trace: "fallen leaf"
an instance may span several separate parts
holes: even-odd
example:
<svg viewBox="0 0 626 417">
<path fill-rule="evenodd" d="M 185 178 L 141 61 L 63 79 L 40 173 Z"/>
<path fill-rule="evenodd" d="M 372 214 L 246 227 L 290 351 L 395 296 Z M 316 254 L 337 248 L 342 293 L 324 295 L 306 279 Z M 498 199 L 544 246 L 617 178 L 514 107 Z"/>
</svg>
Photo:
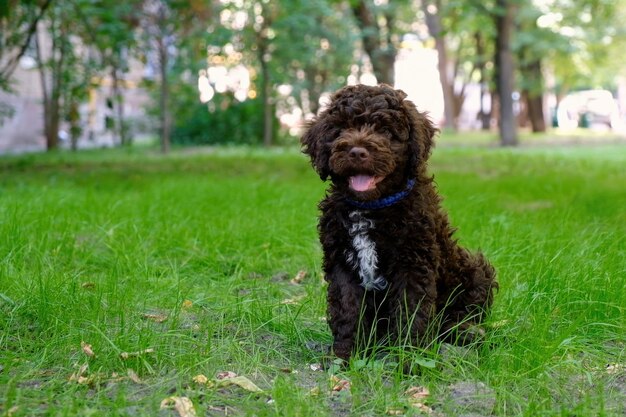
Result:
<svg viewBox="0 0 626 417">
<path fill-rule="evenodd" d="M 236 385 L 248 391 L 253 392 L 260 393 L 264 391 L 262 390 L 245 376 L 236 376 L 234 377 L 222 379 L 218 382 L 218 386 L 222 386 Z"/>
<path fill-rule="evenodd" d="M 168 316 L 164 314 L 154 313 L 145 313 L 140 316 L 144 319 L 150 320 L 157 323 L 162 323 L 168 319 Z"/>
<path fill-rule="evenodd" d="M 161 401 L 160 405 L 160 409 L 170 408 L 172 405 L 178 413 L 180 417 L 195 417 L 196 413 L 191 400 L 187 397 L 180 397 L 172 396 L 174 397 L 169 397 Z"/>
<path fill-rule="evenodd" d="M 322 371 L 323 369 L 323 368 L 322 364 L 318 363 L 312 363 L 314 364 L 310 364 L 309 366 L 311 370 L 316 372 L 318 371 Z"/>
<path fill-rule="evenodd" d="M 150 348 L 148 348 L 143 350 L 135 352 L 121 352 L 119 356 L 120 356 L 121 359 L 126 360 L 130 358 L 137 357 L 141 356 L 145 354 L 149 354 L 154 353 L 154 349 Z"/>
<path fill-rule="evenodd" d="M 351 389 L 351 385 L 350 381 L 344 379 L 340 379 L 340 378 L 334 375 L 331 376 L 331 381 L 333 385 L 332 391 L 337 392 L 343 391 L 345 390 L 349 391 Z"/>
<path fill-rule="evenodd" d="M 69 381 L 72 382 L 76 382 L 80 384 L 82 384 L 86 383 L 87 377 L 86 379 L 84 375 L 87 373 L 88 368 L 88 364 L 86 363 L 82 365 L 81 365 L 77 371 L 70 376 Z"/>
<path fill-rule="evenodd" d="M 75 373 L 70 376 L 69 381 L 71 382 L 75 382 L 80 385 L 87 385 L 91 384 L 96 380 L 97 376 L 85 376 L 86 371 L 86 367 L 82 366 L 81 367 L 76 373 Z"/>
<path fill-rule="evenodd" d="M 209 380 L 208 379 L 205 375 L 201 374 L 194 376 L 192 379 L 194 383 L 201 384 L 207 384 Z"/>
<path fill-rule="evenodd" d="M 81 347 L 83 352 L 89 357 L 95 357 L 95 354 L 92 349 L 92 345 L 87 343 L 83 341 L 81 341 Z"/>
<path fill-rule="evenodd" d="M 405 391 L 405 395 L 409 396 L 409 400 L 417 400 L 422 401 L 426 399 L 430 394 L 428 388 L 420 386 L 414 386 L 409 388 Z"/>
<path fill-rule="evenodd" d="M 294 297 L 286 299 L 280 302 L 284 305 L 289 305 L 298 304 L 301 300 L 305 298 L 305 295 L 299 295 Z"/>
<path fill-rule="evenodd" d="M 114 383 L 116 383 L 124 381 L 127 379 L 129 379 L 128 373 L 127 372 L 127 376 L 121 376 L 115 372 L 113 372 L 110 377 L 110 378 L 107 379 L 107 382 Z"/>
<path fill-rule="evenodd" d="M 142 382 L 134 370 L 129 368 L 128 370 L 127 368 L 127 374 L 130 380 L 135 383 L 138 384 L 142 384 Z"/>
<path fill-rule="evenodd" d="M 415 404 L 411 404 L 411 406 L 417 409 L 423 413 L 427 414 L 431 414 L 433 413 L 433 409 L 432 408 L 421 403 L 413 403 Z"/>
<path fill-rule="evenodd" d="M 217 374 L 216 377 L 219 380 L 225 379 L 232 378 L 236 377 L 238 375 L 234 372 L 230 371 L 222 371 Z"/>
<path fill-rule="evenodd" d="M 182 304 L 182 308 L 185 309 L 189 309 L 193 306 L 193 302 L 190 300 L 184 300 Z"/>
<path fill-rule="evenodd" d="M 318 387 L 314 387 L 309 391 L 309 395 L 315 397 L 319 396 L 320 394 L 320 388 Z"/>
<path fill-rule="evenodd" d="M 616 374 L 625 369 L 624 365 L 615 363 L 617 364 L 607 364 L 606 368 L 606 372 L 609 374 Z"/>
<path fill-rule="evenodd" d="M 303 270 L 300 270 L 296 275 L 290 282 L 292 284 L 299 284 L 306 278 L 307 274 L 307 272 Z"/>
<path fill-rule="evenodd" d="M 414 386 L 407 389 L 404 394 L 408 396 L 408 401 L 411 406 L 425 413 L 430 414 L 434 411 L 429 407 L 424 404 L 425 400 L 429 397 L 430 393 L 427 387 L 418 386 Z"/>
</svg>

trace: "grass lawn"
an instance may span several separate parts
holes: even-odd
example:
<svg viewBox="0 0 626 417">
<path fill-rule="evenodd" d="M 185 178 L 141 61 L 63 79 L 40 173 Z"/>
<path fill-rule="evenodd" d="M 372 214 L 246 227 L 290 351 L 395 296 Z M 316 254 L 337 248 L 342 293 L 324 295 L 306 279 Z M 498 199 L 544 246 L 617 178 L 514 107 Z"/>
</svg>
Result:
<svg viewBox="0 0 626 417">
<path fill-rule="evenodd" d="M 431 167 L 463 246 L 482 249 L 496 266 L 501 287 L 488 323 L 485 343 L 464 349 L 439 344 L 405 353 L 422 371 L 404 376 L 391 358 L 355 358 L 348 369 L 319 370 L 317 365 L 331 342 L 325 316 L 325 288 L 320 275 L 321 252 L 316 238 L 317 205 L 325 188 L 297 150 L 220 149 L 193 154 L 182 150 L 165 157 L 149 151 L 96 151 L 67 154 L 0 157 L 0 416 L 179 416 L 190 400 L 196 415 L 325 416 L 433 415 L 438 416 L 625 416 L 626 408 L 626 147 L 617 145 L 591 147 L 499 149 L 441 147 L 435 151 Z M 301 270 L 307 276 L 291 282 Z"/>
</svg>

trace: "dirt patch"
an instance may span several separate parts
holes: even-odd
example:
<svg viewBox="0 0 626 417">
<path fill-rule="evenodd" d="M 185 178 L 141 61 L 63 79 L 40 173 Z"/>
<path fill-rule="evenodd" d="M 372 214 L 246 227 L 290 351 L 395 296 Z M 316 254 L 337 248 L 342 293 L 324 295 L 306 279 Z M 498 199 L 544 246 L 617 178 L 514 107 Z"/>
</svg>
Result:
<svg viewBox="0 0 626 417">
<path fill-rule="evenodd" d="M 496 395 L 494 390 L 483 382 L 477 381 L 459 381 L 448 386 L 445 391 L 444 395 L 442 396 L 443 400 L 442 408 L 446 414 L 457 415 L 491 415 L 495 409 L 496 401 Z"/>
</svg>

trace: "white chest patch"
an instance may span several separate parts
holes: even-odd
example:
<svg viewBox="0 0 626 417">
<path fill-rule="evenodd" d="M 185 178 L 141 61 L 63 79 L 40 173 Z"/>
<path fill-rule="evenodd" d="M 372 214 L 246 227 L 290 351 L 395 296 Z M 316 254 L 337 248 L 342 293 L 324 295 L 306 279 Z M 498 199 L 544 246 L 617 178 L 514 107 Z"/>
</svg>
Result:
<svg viewBox="0 0 626 417">
<path fill-rule="evenodd" d="M 374 222 L 362 215 L 361 211 L 355 210 L 348 215 L 351 222 L 348 231 L 349 235 L 352 239 L 352 250 L 346 250 L 346 260 L 358 273 L 361 280 L 361 285 L 367 290 L 382 290 L 386 288 L 388 284 L 385 278 L 378 274 L 378 257 L 375 244 L 371 239 L 368 232 L 374 228 Z"/>
</svg>

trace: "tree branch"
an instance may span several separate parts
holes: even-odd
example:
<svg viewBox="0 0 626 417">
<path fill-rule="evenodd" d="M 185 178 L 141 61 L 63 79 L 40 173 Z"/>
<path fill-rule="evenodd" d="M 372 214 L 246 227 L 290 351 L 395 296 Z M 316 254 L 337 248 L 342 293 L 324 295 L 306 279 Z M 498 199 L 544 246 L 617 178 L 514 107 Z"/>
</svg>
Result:
<svg viewBox="0 0 626 417">
<path fill-rule="evenodd" d="M 33 36 L 37 29 L 37 25 L 51 4 L 53 0 L 46 0 L 41 6 L 38 14 L 29 26 L 26 32 L 27 35 L 25 40 L 21 46 L 18 54 L 8 60 L 4 68 L 0 68 L 0 80 L 6 80 L 12 75 L 16 68 L 19 61 L 24 55 L 30 43 Z"/>
</svg>

